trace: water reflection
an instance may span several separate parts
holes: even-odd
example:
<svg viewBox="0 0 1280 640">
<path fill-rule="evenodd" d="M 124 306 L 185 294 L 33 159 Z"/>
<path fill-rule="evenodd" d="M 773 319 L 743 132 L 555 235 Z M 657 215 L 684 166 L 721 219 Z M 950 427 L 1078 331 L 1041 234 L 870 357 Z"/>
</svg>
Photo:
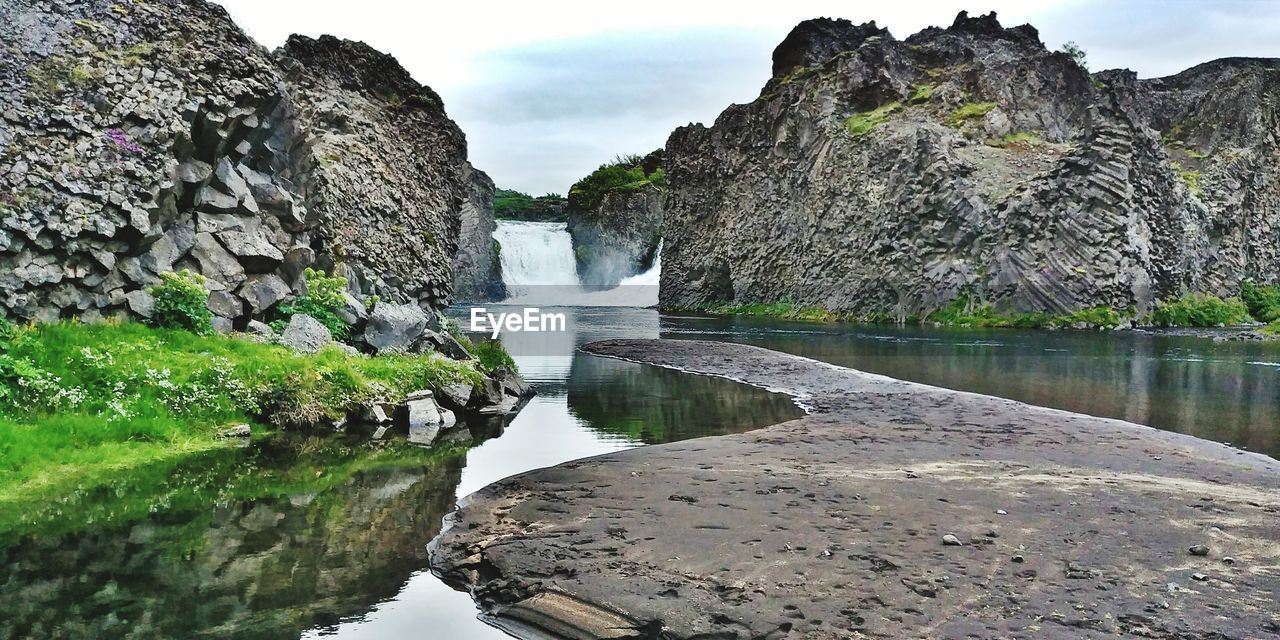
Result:
<svg viewBox="0 0 1280 640">
<path fill-rule="evenodd" d="M 225 491 L 226 479 L 187 493 L 195 498 L 161 505 L 145 520 L 108 527 L 85 525 L 68 534 L 27 538 L 0 549 L 0 638 L 216 637 L 221 638 L 448 638 L 452 640 L 497 640 L 506 636 L 478 621 L 469 595 L 455 592 L 426 572 L 425 547 L 457 499 L 507 475 L 639 445 L 745 430 L 799 415 L 788 399 L 728 382 L 576 353 L 583 342 L 613 337 L 705 338 L 750 343 L 896 377 L 1142 423 L 1231 442 L 1280 455 L 1280 347 L 1131 333 L 957 331 L 830 326 L 749 319 L 663 316 L 649 309 L 568 309 L 571 330 L 563 334 L 506 334 L 503 340 L 540 393 L 510 422 L 468 424 L 468 432 L 480 445 L 452 456 L 389 456 L 385 450 L 322 442 L 226 455 L 255 456 L 252 496 Z"/>
<path fill-rule="evenodd" d="M 289 491 L 256 499 L 221 501 L 214 493 L 201 508 L 159 512 L 150 518 L 120 526 L 86 529 L 65 536 L 28 538 L 0 551 L 0 638 L 297 638 L 306 627 L 334 622 L 392 596 L 426 558 L 422 542 L 437 534 L 442 517 L 453 508 L 453 493 L 461 478 L 462 456 L 389 456 L 373 449 L 317 456 L 315 449 L 336 447 L 331 443 L 301 442 L 271 454 L 277 478 Z M 363 469 L 329 485 L 323 460 L 336 466 L 352 464 L 349 455 L 361 456 Z M 305 456 L 307 463 L 290 467 Z"/>
<path fill-rule="evenodd" d="M 717 339 L 752 344 L 911 381 L 998 396 L 1093 415 L 1116 418 L 1240 446 L 1280 458 L 1280 343 L 1216 342 L 1202 338 L 1135 332 L 971 330 L 820 325 L 745 318 L 667 317 L 662 323 L 664 337 Z"/>
</svg>

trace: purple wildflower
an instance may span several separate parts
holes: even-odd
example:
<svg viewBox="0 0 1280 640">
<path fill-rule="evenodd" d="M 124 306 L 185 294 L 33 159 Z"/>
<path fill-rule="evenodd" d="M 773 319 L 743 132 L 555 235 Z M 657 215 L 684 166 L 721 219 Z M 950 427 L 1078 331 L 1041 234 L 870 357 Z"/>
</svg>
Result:
<svg viewBox="0 0 1280 640">
<path fill-rule="evenodd" d="M 118 149 L 131 154 L 138 154 L 143 151 L 142 147 L 135 142 L 122 130 L 118 128 L 110 128 L 105 133 L 105 138 Z"/>
</svg>

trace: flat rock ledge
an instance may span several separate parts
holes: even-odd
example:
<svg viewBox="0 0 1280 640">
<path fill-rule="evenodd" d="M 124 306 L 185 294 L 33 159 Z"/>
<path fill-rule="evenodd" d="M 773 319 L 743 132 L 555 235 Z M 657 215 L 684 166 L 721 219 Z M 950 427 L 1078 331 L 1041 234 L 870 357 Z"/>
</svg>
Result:
<svg viewBox="0 0 1280 640">
<path fill-rule="evenodd" d="M 1280 638 L 1280 464 L 1270 458 L 1151 428 L 896 380 L 749 346 L 692 341 L 624 340 L 588 344 L 590 353 L 733 379 L 791 394 L 811 413 L 803 418 L 746 433 L 633 449 L 530 472 L 493 484 L 469 498 L 431 549 L 435 574 L 473 594 L 488 621 L 524 638 L 803 639 L 848 638 Z"/>
</svg>

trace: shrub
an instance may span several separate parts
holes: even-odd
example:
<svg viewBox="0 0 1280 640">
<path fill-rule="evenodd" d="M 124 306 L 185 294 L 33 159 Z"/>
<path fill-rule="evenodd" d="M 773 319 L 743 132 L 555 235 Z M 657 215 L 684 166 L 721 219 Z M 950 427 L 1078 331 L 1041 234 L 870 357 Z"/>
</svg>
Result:
<svg viewBox="0 0 1280 640">
<path fill-rule="evenodd" d="M 185 269 L 180 272 L 169 272 L 161 274 L 162 282 L 151 287 L 149 291 L 155 299 L 154 309 L 150 322 L 155 327 L 184 329 L 200 335 L 208 335 L 213 333 L 213 315 L 207 307 L 208 293 L 205 288 L 206 277 Z"/>
<path fill-rule="evenodd" d="M 900 102 L 891 102 L 870 111 L 858 113 L 847 117 L 844 122 L 845 127 L 849 134 L 856 138 L 862 138 L 888 119 L 890 115 L 902 107 Z"/>
<path fill-rule="evenodd" d="M 984 117 L 998 105 L 993 102 L 981 102 L 977 103 L 968 103 L 958 108 L 946 117 L 945 121 L 947 125 L 954 127 L 959 127 L 969 120 Z"/>
<path fill-rule="evenodd" d="M 1251 315 L 1258 321 L 1270 323 L 1280 320 L 1280 285 L 1259 285 L 1250 280 L 1242 282 L 1241 297 Z"/>
<path fill-rule="evenodd" d="M 1239 298 L 1230 298 L 1225 300 L 1209 294 L 1192 293 L 1170 302 L 1159 303 L 1149 319 L 1153 325 L 1169 327 L 1212 327 L 1222 325 L 1236 325 L 1248 322 L 1250 318 L 1247 307 Z"/>
<path fill-rule="evenodd" d="M 523 192 L 499 188 L 495 193 L 493 208 L 495 217 L 501 219 L 516 219 L 538 221 L 562 221 L 566 218 L 564 209 L 566 202 L 565 197 L 559 194 L 549 193 L 542 196 L 535 197 Z"/>
<path fill-rule="evenodd" d="M 308 292 L 280 306 L 279 312 L 287 318 L 300 314 L 311 316 L 327 328 L 336 340 L 345 341 L 350 334 L 350 326 L 337 314 L 347 306 L 344 294 L 348 281 L 344 276 L 327 276 L 323 271 L 308 268 L 303 272 Z"/>
<path fill-rule="evenodd" d="M 1087 53 L 1083 48 L 1073 41 L 1068 41 L 1062 45 L 1059 51 L 1067 55 L 1079 66 L 1087 72 L 1088 68 L 1087 61 Z"/>
<path fill-rule="evenodd" d="M 486 340 L 475 344 L 471 350 L 472 354 L 481 364 L 486 371 L 494 371 L 505 368 L 512 371 L 516 371 L 516 364 L 501 342 L 496 340 Z"/>
<path fill-rule="evenodd" d="M 650 185 L 660 189 L 665 188 L 666 180 L 664 172 L 659 166 L 647 175 L 642 164 L 644 158 L 634 155 L 616 157 L 614 162 L 602 165 L 586 177 L 575 183 L 569 190 L 570 202 L 577 210 L 590 212 L 598 208 L 608 193 L 618 191 L 636 191 Z"/>
<path fill-rule="evenodd" d="M 451 318 L 445 319 L 445 327 L 448 333 L 465 349 L 469 352 L 474 352 L 475 346 L 470 338 L 463 332 L 459 323 Z"/>
</svg>

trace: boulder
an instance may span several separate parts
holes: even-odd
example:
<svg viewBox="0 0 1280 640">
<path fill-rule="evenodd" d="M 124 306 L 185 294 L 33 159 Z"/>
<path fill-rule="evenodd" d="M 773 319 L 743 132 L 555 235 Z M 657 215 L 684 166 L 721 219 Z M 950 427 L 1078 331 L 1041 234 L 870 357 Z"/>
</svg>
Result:
<svg viewBox="0 0 1280 640">
<path fill-rule="evenodd" d="M 215 331 L 220 334 L 229 334 L 234 332 L 234 323 L 232 319 L 220 316 L 214 316 L 212 320 L 212 324 Z"/>
<path fill-rule="evenodd" d="M 428 445 L 436 443 L 442 430 L 449 429 L 457 423 L 453 412 L 441 408 L 435 401 L 431 391 L 419 391 L 409 395 L 405 402 L 405 414 L 407 418 L 410 442 L 417 444 Z"/>
<path fill-rule="evenodd" d="M 210 293 L 206 306 L 216 315 L 228 318 L 240 318 L 244 313 L 244 303 L 240 298 L 229 291 L 215 291 Z"/>
<path fill-rule="evenodd" d="M 427 328 L 429 321 L 429 315 L 416 305 L 404 304 L 379 303 L 370 314 L 363 335 L 363 340 L 377 352 L 401 352 L 406 351 L 417 342 Z"/>
<path fill-rule="evenodd" d="M 519 398 L 525 398 L 534 395 L 534 389 L 516 372 L 505 369 L 501 369 L 493 375 L 498 381 L 505 395 L 512 396 Z"/>
<path fill-rule="evenodd" d="M 415 348 L 416 351 L 424 353 L 431 351 L 439 352 L 449 358 L 456 360 L 469 360 L 473 357 L 450 333 L 433 331 L 427 328 L 423 333 Z"/>
<path fill-rule="evenodd" d="M 265 237 L 261 229 L 255 232 L 243 231 L 223 231 L 218 233 L 218 239 L 222 241 L 228 251 L 237 257 L 244 270 L 253 273 L 264 273 L 271 272 L 283 262 L 285 255 Z"/>
<path fill-rule="evenodd" d="M 139 317 L 147 319 L 151 318 L 154 312 L 155 298 L 145 290 L 139 289 L 127 293 L 125 297 L 130 311 Z"/>
<path fill-rule="evenodd" d="M 439 398 L 440 403 L 448 408 L 459 411 L 464 410 L 470 402 L 473 392 L 473 386 L 467 383 L 454 383 L 456 384 L 447 385 L 440 389 Z"/>
<path fill-rule="evenodd" d="M 195 234 L 194 244 L 190 252 L 190 257 L 195 260 L 198 265 L 199 272 L 209 278 L 211 288 L 218 290 L 236 287 L 246 279 L 246 272 L 234 255 L 227 251 L 212 234 L 205 232 Z"/>
<path fill-rule="evenodd" d="M 272 308 L 291 294 L 291 287 L 275 274 L 256 274 L 248 277 L 237 293 L 248 302 L 252 315 L 260 316 Z"/>
<path fill-rule="evenodd" d="M 368 312 L 364 304 L 349 292 L 343 292 L 344 306 L 335 312 L 347 325 L 357 326 L 366 320 L 368 316 Z"/>
<path fill-rule="evenodd" d="M 280 337 L 280 343 L 300 353 L 311 354 L 318 352 L 327 345 L 333 343 L 332 335 L 326 327 L 314 318 L 305 314 L 298 314 L 292 316 L 286 328 Z"/>
<path fill-rule="evenodd" d="M 250 320 L 245 331 L 251 335 L 270 340 L 276 338 L 276 333 L 272 327 L 265 323 L 257 320 Z"/>
</svg>

